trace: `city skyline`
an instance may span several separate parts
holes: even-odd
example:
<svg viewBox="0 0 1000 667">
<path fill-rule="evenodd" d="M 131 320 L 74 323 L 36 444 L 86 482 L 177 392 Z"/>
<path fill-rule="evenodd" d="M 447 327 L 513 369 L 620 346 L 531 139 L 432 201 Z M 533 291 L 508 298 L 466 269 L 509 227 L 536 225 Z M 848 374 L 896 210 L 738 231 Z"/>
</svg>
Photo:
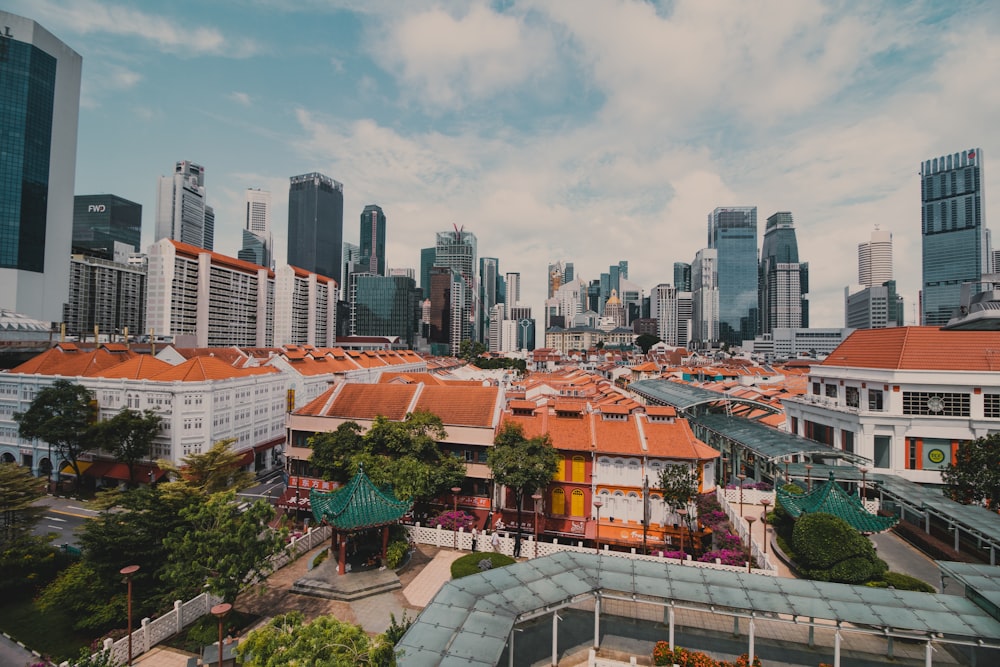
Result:
<svg viewBox="0 0 1000 667">
<path fill-rule="evenodd" d="M 703 217 L 717 207 L 756 206 L 762 219 L 780 210 L 794 213 L 801 259 L 810 263 L 810 325 L 843 325 L 843 287 L 856 282 L 856 249 L 876 224 L 893 234 L 897 281 L 913 323 L 920 280 L 920 162 L 979 145 L 989 155 L 1000 133 L 990 121 L 1000 108 L 989 74 L 1000 61 L 1000 51 L 989 39 L 1000 25 L 1000 15 L 989 3 L 871 4 L 843 13 L 824 3 L 779 3 L 770 11 L 733 4 L 596 4 L 587 12 L 544 3 L 397 5 L 393 3 L 307 2 L 288 8 L 263 2 L 239 8 L 184 3 L 141 10 L 114 3 L 13 0 L 8 10 L 39 22 L 84 57 L 75 194 L 112 193 L 143 205 L 143 250 L 151 243 L 157 179 L 179 160 L 193 160 L 211 172 L 207 203 L 216 209 L 216 250 L 234 257 L 240 247 L 245 189 L 254 186 L 274 193 L 275 257 L 285 257 L 288 177 L 316 170 L 344 184 L 344 218 L 354 220 L 366 204 L 379 204 L 394 222 L 387 242 L 386 266 L 416 268 L 434 233 L 455 223 L 478 235 L 481 254 L 499 258 L 504 270 L 521 272 L 522 301 L 542 313 L 547 265 L 556 259 L 575 263 L 577 276 L 591 281 L 619 257 L 629 261 L 631 279 L 649 294 L 656 284 L 671 281 L 672 262 L 690 263 L 703 245 Z M 998 175 L 984 166 L 984 191 L 995 186 Z M 984 199 L 984 218 L 989 228 L 993 201 Z M 951 99 L 972 100 L 956 112 Z M 349 223 L 344 241 L 358 241 Z"/>
</svg>

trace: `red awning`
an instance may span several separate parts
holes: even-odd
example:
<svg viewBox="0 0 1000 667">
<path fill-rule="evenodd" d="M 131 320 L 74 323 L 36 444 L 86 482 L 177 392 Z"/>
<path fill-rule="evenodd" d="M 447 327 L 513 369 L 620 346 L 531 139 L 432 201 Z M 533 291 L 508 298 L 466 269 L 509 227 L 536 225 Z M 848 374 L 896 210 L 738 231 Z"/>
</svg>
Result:
<svg viewBox="0 0 1000 667">
<path fill-rule="evenodd" d="M 258 444 L 253 447 L 253 451 L 258 453 L 264 451 L 271 449 L 285 442 L 285 437 L 280 437 L 264 443 Z"/>
<path fill-rule="evenodd" d="M 122 481 L 129 481 L 129 468 L 125 463 L 103 460 L 93 462 L 83 474 L 98 479 L 105 477 Z M 137 463 L 134 467 L 134 479 L 136 483 L 150 482 L 150 472 L 153 471 L 153 480 L 160 480 L 166 473 L 154 465 L 146 463 Z"/>
<path fill-rule="evenodd" d="M 82 473 L 86 476 L 93 477 L 98 479 L 107 475 L 108 471 L 116 464 L 111 461 L 95 461 Z"/>
</svg>

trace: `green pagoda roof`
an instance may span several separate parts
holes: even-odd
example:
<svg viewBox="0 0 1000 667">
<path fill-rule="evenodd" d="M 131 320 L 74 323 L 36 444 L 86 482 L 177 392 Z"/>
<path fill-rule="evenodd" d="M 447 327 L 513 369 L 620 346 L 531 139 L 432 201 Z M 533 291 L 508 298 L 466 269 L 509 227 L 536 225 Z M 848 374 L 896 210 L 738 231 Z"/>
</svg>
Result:
<svg viewBox="0 0 1000 667">
<path fill-rule="evenodd" d="M 819 485 L 811 491 L 803 494 L 791 493 L 780 487 L 776 489 L 777 500 L 794 519 L 805 513 L 825 513 L 833 515 L 843 520 L 861 533 L 879 533 L 887 530 L 897 523 L 898 518 L 878 516 L 867 511 L 857 496 L 848 493 L 834 481 L 832 471 L 829 481 Z"/>
<path fill-rule="evenodd" d="M 412 501 L 402 501 L 397 499 L 391 490 L 381 490 L 376 487 L 363 471 L 359 470 L 352 480 L 339 489 L 328 493 L 320 492 L 315 489 L 310 489 L 310 501 L 313 514 L 317 522 L 325 521 L 338 530 L 360 530 L 394 523 L 403 517 L 412 508 Z"/>
</svg>

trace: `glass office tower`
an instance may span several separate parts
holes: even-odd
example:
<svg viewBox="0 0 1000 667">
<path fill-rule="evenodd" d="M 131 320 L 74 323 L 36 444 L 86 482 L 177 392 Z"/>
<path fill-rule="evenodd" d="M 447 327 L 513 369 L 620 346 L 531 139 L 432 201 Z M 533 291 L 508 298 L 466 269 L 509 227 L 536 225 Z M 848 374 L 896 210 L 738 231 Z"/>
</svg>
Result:
<svg viewBox="0 0 1000 667">
<path fill-rule="evenodd" d="M 729 207 L 715 209 L 708 217 L 708 247 L 718 250 L 719 338 L 724 343 L 737 346 L 756 337 L 758 317 L 758 296 L 757 207 Z"/>
<path fill-rule="evenodd" d="M 116 243 L 129 246 L 131 252 L 139 251 L 142 219 L 142 205 L 117 196 L 103 195 L 79 195 L 74 198 L 72 246 L 74 253 L 116 261 L 115 252 Z"/>
<path fill-rule="evenodd" d="M 922 277 L 921 318 L 924 325 L 941 326 L 958 313 L 962 283 L 980 281 L 982 274 L 988 271 L 988 236 L 983 214 L 982 166 L 983 158 L 981 149 L 975 149 L 927 160 L 921 166 Z"/>
<path fill-rule="evenodd" d="M 287 263 L 306 271 L 335 279 L 339 285 L 341 281 L 341 269 L 343 234 L 343 184 L 322 174 L 314 172 L 290 178 L 288 215 Z"/>
<path fill-rule="evenodd" d="M 371 274 L 381 276 L 386 275 L 385 250 L 386 240 L 386 217 L 382 209 L 377 205 L 372 204 L 366 206 L 361 214 L 360 225 L 360 258 L 361 270 Z"/>
</svg>

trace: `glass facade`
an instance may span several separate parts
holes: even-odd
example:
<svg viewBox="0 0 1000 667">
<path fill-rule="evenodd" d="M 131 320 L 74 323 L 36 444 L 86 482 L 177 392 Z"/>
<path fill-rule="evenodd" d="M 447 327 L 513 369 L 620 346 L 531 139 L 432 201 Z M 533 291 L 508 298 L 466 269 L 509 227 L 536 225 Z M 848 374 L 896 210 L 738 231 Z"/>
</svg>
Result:
<svg viewBox="0 0 1000 667">
<path fill-rule="evenodd" d="M 341 282 L 341 268 L 343 233 L 343 184 L 317 172 L 291 177 L 288 206 L 287 264 Z"/>
<path fill-rule="evenodd" d="M 0 267 L 41 273 L 45 271 L 45 258 L 51 142 L 56 74 L 56 59 L 33 45 L 8 38 L 0 38 Z"/>
<path fill-rule="evenodd" d="M 382 209 L 376 205 L 367 205 L 361 214 L 360 227 L 360 255 L 361 271 L 381 276 L 386 274 L 385 254 L 386 236 L 386 217 Z"/>
<path fill-rule="evenodd" d="M 717 268 L 719 300 L 719 340 L 730 345 L 741 345 L 744 340 L 752 340 L 757 336 L 758 302 L 757 207 L 716 208 L 708 217 L 708 247 L 718 250 Z"/>
<path fill-rule="evenodd" d="M 353 274 L 351 278 L 350 288 L 351 318 L 351 334 L 359 336 L 397 336 L 406 342 L 407 347 L 412 349 L 419 320 L 419 292 L 413 279 L 405 276 L 382 276 L 367 274 Z"/>
<path fill-rule="evenodd" d="M 804 295 L 808 288 L 807 281 L 808 265 L 799 263 L 796 237 L 792 214 L 788 212 L 778 212 L 768 218 L 761 250 L 759 273 L 759 292 L 760 334 L 771 334 L 775 328 L 808 328 L 808 312 L 805 306 Z"/>
<path fill-rule="evenodd" d="M 79 195 L 74 198 L 72 252 L 114 261 L 114 242 L 118 242 L 132 246 L 134 251 L 139 250 L 142 218 L 142 205 L 114 195 Z"/>
<path fill-rule="evenodd" d="M 981 281 L 981 275 L 989 269 L 987 258 L 988 246 L 987 233 L 982 214 L 982 152 L 978 148 L 926 161 L 921 165 L 922 273 L 922 325 L 943 326 L 958 313 L 962 283 Z"/>
</svg>

